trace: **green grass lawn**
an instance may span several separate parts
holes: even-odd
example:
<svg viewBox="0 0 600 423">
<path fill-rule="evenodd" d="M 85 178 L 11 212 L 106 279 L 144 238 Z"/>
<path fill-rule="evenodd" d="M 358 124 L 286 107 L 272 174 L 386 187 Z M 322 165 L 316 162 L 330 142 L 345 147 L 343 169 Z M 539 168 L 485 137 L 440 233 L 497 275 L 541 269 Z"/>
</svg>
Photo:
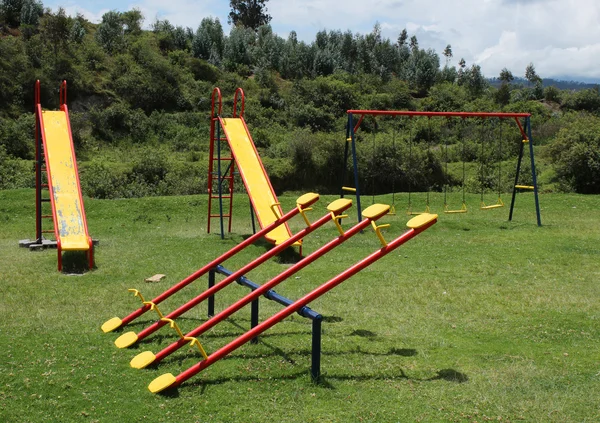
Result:
<svg viewBox="0 0 600 423">
<path fill-rule="evenodd" d="M 151 395 L 146 386 L 163 372 L 177 374 L 200 360 L 200 354 L 186 347 L 154 367 L 142 370 L 131 369 L 129 360 L 144 350 L 159 351 L 177 338 L 168 326 L 130 349 L 118 350 L 112 342 L 124 331 L 103 334 L 99 326 L 113 316 L 123 317 L 141 305 L 126 289 L 137 288 L 150 299 L 242 240 L 251 232 L 246 195 L 237 195 L 233 231 L 222 241 L 217 234 L 206 234 L 206 196 L 155 198 L 107 201 L 85 199 L 90 233 L 101 242 L 96 251 L 97 269 L 77 277 L 56 272 L 56 250 L 33 252 L 17 247 L 19 239 L 34 237 L 34 190 L 0 191 L 0 422 L 390 422 L 486 422 L 600 422 L 600 196 L 545 194 L 540 197 L 543 227 L 537 227 L 531 193 L 519 194 L 513 222 L 507 222 L 508 208 L 478 211 L 479 196 L 468 195 L 469 214 L 441 214 L 442 194 L 432 195 L 432 212 L 440 212 L 439 223 L 310 305 L 327 318 L 323 325 L 322 383 L 312 383 L 310 373 L 311 322 L 294 315 L 265 333 L 256 345 L 248 344 L 167 394 Z M 380 247 L 370 229 L 342 245 L 279 286 L 277 292 L 296 299 Z M 248 307 L 199 338 L 209 353 L 228 343 L 249 326 L 250 313 Z M 405 231 L 406 195 L 396 195 L 398 215 L 382 218 L 392 226 L 384 231 L 388 241 Z M 160 309 L 169 312 L 204 290 L 208 281 L 204 277 L 165 302 Z M 246 275 L 257 283 L 264 283 L 290 265 L 276 258 Z M 338 234 L 331 223 L 304 240 L 306 255 Z M 178 320 L 185 333 L 207 319 L 205 303 Z M 235 270 L 266 250 L 266 244 L 257 244 L 225 263 Z M 249 291 L 234 284 L 217 296 L 217 311 Z M 260 301 L 262 321 L 282 307 L 264 299 Z M 138 332 L 155 319 L 148 313 L 125 329 Z M 313 207 L 312 220 L 324 214 L 326 205 L 336 197 L 324 197 Z M 161 283 L 147 284 L 143 279 L 160 272 L 168 275 Z M 281 197 L 285 212 L 294 206 L 295 194 Z M 424 194 L 413 194 L 413 208 L 424 208 Z M 343 224 L 347 227 L 357 220 L 352 208 Z M 304 226 L 299 217 L 290 224 L 295 232 Z M 391 201 L 391 196 L 376 198 L 381 202 Z"/>
</svg>

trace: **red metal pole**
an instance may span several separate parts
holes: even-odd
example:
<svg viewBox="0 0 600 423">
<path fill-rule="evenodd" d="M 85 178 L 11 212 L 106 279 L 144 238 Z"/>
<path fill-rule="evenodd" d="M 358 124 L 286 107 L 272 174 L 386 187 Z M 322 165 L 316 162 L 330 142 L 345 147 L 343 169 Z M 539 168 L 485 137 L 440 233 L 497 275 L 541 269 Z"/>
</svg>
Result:
<svg viewBox="0 0 600 423">
<path fill-rule="evenodd" d="M 528 140 L 529 139 L 518 117 L 515 117 L 515 120 L 519 128 L 523 138 L 521 139 L 526 140 Z"/>
<path fill-rule="evenodd" d="M 297 241 L 301 239 L 326 223 L 332 220 L 331 212 L 324 216 L 309 226 L 300 231 L 282 243 L 276 246 L 229 276 L 220 282 L 164 317 L 167 319 L 174 319 L 180 316 L 237 279 L 279 253 Z M 114 342 L 120 348 L 127 347 L 140 340 L 150 335 L 162 327 L 168 324 L 166 320 L 159 320 L 137 334 L 130 332 L 124 334 Z M 348 201 L 346 206 L 335 211 L 336 215 L 351 207 L 351 201 Z"/>
<path fill-rule="evenodd" d="M 381 215 L 373 219 L 366 218 L 339 236 L 323 246 L 257 289 L 253 291 L 227 308 L 211 318 L 189 333 L 184 337 L 197 337 L 262 295 L 305 267 L 317 259 L 341 244 L 364 229 L 374 220 L 377 220 Z M 160 361 L 183 346 L 190 342 L 184 338 L 180 339 L 155 355 L 153 363 Z"/>
<path fill-rule="evenodd" d="M 149 390 L 156 392 L 171 387 L 175 387 L 179 385 L 265 331 L 273 326 L 282 320 L 321 296 L 338 285 L 408 241 L 434 224 L 437 220 L 437 217 L 420 227 L 411 229 L 385 246 L 349 268 L 284 309 L 274 315 L 206 358 L 175 377 L 169 374 L 163 375 L 155 380 L 161 379 L 158 384 L 161 389 L 153 390 L 152 382 Z"/>
<path fill-rule="evenodd" d="M 222 108 L 222 98 L 220 90 L 217 86 L 213 91 L 211 101 L 211 122 L 210 133 L 209 156 L 208 183 L 208 208 L 207 229 L 207 233 L 210 233 L 212 206 L 213 165 L 214 157 L 215 126 L 217 124 Z M 218 106 L 215 114 L 215 104 Z"/>
<path fill-rule="evenodd" d="M 40 244 L 42 243 L 42 202 L 41 194 L 42 184 L 42 149 L 41 126 L 41 121 L 40 86 L 40 82 L 38 79 L 35 84 L 34 96 L 35 108 L 35 117 L 36 121 L 35 126 L 35 138 L 36 148 L 35 152 L 36 162 L 36 222 L 36 242 Z"/>
<path fill-rule="evenodd" d="M 245 97 L 244 92 L 242 88 L 237 88 L 234 95 L 233 117 L 236 118 L 242 118 L 244 114 L 245 104 Z M 238 96 L 241 97 L 241 110 L 238 116 L 237 112 Z"/>
<path fill-rule="evenodd" d="M 413 111 L 399 111 L 377 110 L 347 110 L 347 113 L 350 113 L 363 116 L 364 115 L 376 115 L 399 116 L 419 116 L 438 117 L 442 116 L 447 117 L 479 117 L 486 118 L 490 117 L 509 118 L 522 118 L 531 116 L 531 113 L 513 113 L 491 112 L 435 112 Z"/>
<path fill-rule="evenodd" d="M 228 259 L 256 241 L 275 228 L 300 213 L 300 209 L 296 207 L 284 215 L 279 219 L 275 220 L 272 224 L 264 228 L 259 231 L 217 258 L 197 271 L 152 300 L 152 303 L 158 304 L 188 285 L 205 274 L 214 267 Z M 126 317 L 122 319 L 121 324 L 111 329 L 112 330 L 129 323 L 152 308 L 149 304 L 143 306 Z M 316 194 L 313 200 L 303 205 L 307 207 L 317 202 L 319 198 Z"/>
</svg>

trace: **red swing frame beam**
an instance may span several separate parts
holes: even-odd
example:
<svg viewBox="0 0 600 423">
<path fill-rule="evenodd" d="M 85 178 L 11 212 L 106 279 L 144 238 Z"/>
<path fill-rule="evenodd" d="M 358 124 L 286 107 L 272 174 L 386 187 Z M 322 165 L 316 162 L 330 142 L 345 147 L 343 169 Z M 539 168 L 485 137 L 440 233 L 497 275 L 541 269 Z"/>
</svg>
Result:
<svg viewBox="0 0 600 423">
<path fill-rule="evenodd" d="M 325 283 L 247 332 L 198 363 L 189 368 L 175 377 L 169 373 L 164 374 L 155 379 L 149 386 L 150 392 L 157 393 L 168 388 L 175 388 L 187 380 L 270 328 L 295 312 L 326 293 L 335 287 L 408 241 L 437 222 L 437 215 L 432 215 L 427 222 L 417 227 L 410 229 L 405 233 Z"/>
<path fill-rule="evenodd" d="M 365 115 L 382 116 L 403 116 L 448 117 L 473 118 L 514 118 L 516 121 L 524 140 L 530 139 L 519 120 L 521 118 L 527 118 L 531 117 L 531 113 L 513 113 L 491 112 L 437 112 L 415 111 L 395 111 L 373 110 L 347 110 L 347 114 L 360 115 L 359 120 L 354 127 L 354 133 L 358 130 L 363 120 Z"/>
<path fill-rule="evenodd" d="M 172 320 L 177 318 L 238 279 L 270 258 L 278 254 L 298 240 L 302 239 L 309 234 L 326 223 L 334 219 L 331 214 L 337 216 L 352 206 L 352 202 L 349 199 L 344 206 L 330 212 L 294 235 L 282 243 L 276 246 L 238 270 L 217 284 L 213 286 L 167 315 L 162 317 L 157 321 L 137 334 L 133 332 L 128 332 L 120 336 L 114 343 L 120 348 L 125 348 L 130 346 L 140 340 L 145 338 L 164 326 L 169 324 L 168 320 Z M 204 269 L 208 268 L 209 264 L 203 268 Z"/>
<path fill-rule="evenodd" d="M 306 196 L 315 196 L 302 204 L 303 209 L 299 205 L 284 215 L 274 221 L 271 225 L 267 226 L 235 246 L 197 271 L 192 274 L 144 305 L 121 320 L 117 317 L 109 320 L 102 326 L 102 330 L 106 333 L 128 324 L 152 308 L 152 304 L 157 305 L 177 292 L 202 276 L 218 265 L 225 261 L 255 242 L 275 228 L 299 214 L 315 203 L 319 200 L 319 195 L 310 193 Z M 277 254 L 281 250 L 276 247 L 266 253 L 270 256 Z M 275 253 L 270 253 L 275 250 Z"/>
<path fill-rule="evenodd" d="M 144 352 L 139 356 L 146 356 L 147 358 L 141 367 L 145 367 L 151 363 L 157 363 L 183 346 L 189 343 L 189 338 L 199 336 L 248 304 L 310 264 L 333 249 L 363 230 L 373 222 L 377 220 L 388 212 L 389 208 L 375 216 L 366 218 L 318 249 L 258 288 L 228 307 L 199 326 L 154 356 Z M 135 357 L 132 361 L 132 367 L 139 367 L 133 363 L 137 361 Z"/>
</svg>

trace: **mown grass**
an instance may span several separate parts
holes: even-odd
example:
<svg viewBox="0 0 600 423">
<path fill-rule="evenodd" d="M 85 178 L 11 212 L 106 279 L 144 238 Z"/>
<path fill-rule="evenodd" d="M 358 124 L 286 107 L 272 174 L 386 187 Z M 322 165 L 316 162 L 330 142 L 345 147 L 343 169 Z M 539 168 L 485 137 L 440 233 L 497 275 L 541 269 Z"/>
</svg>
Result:
<svg viewBox="0 0 600 423">
<path fill-rule="evenodd" d="M 484 212 L 475 209 L 480 197 L 468 194 L 469 214 L 440 216 L 438 224 L 310 305 L 327 318 L 323 325 L 322 383 L 314 384 L 310 377 L 310 323 L 296 314 L 265 333 L 256 346 L 248 344 L 167 395 L 151 395 L 146 387 L 156 376 L 168 372 L 176 374 L 199 360 L 197 352 L 184 348 L 155 367 L 142 370 L 130 369 L 129 360 L 143 350 L 158 351 L 176 339 L 167 327 L 130 350 L 118 350 L 112 343 L 122 332 L 103 334 L 99 325 L 113 316 L 123 317 L 140 305 L 126 290 L 135 287 L 150 299 L 244 238 L 250 231 L 247 199 L 237 195 L 233 232 L 224 239 L 206 232 L 206 196 L 196 196 L 105 201 L 85 199 L 91 234 L 101 242 L 96 252 L 98 269 L 78 277 L 56 272 L 56 251 L 31 252 L 17 247 L 17 240 L 34 236 L 33 190 L 0 191 L 0 421 L 15 422 L 73 421 L 324 422 L 484 421 L 589 422 L 600 421 L 599 303 L 600 197 L 550 194 L 541 195 L 543 227 L 537 228 L 531 194 L 519 196 L 514 222 L 507 222 L 507 208 Z M 369 230 L 344 244 L 278 287 L 277 292 L 296 299 L 378 248 L 378 240 Z M 249 310 L 245 309 L 200 338 L 209 353 L 228 342 L 249 326 Z M 388 240 L 404 232 L 406 195 L 396 195 L 397 215 L 384 218 L 392 226 L 384 232 Z M 171 311 L 207 286 L 204 278 L 163 303 L 162 310 Z M 247 276 L 262 284 L 290 264 L 273 259 Z M 305 253 L 310 253 L 338 233 L 331 224 L 305 240 Z M 192 329 L 207 317 L 204 303 L 179 319 L 184 332 Z M 266 250 L 265 244 L 256 244 L 226 264 L 234 270 Z M 219 310 L 248 291 L 236 284 L 216 296 Z M 262 299 L 261 320 L 281 308 Z M 336 197 L 325 197 L 314 208 L 313 219 L 325 213 L 325 205 Z M 137 332 L 154 319 L 147 314 L 129 327 Z M 146 284 L 143 279 L 158 272 L 168 275 L 161 283 Z M 442 195 L 432 195 L 432 212 L 441 211 Z M 294 205 L 295 194 L 280 197 L 286 211 Z M 414 208 L 424 207 L 424 195 L 413 194 Z M 303 227 L 300 219 L 292 221 L 293 231 Z M 352 208 L 346 226 L 357 220 Z M 392 201 L 389 195 L 376 201 Z"/>
</svg>

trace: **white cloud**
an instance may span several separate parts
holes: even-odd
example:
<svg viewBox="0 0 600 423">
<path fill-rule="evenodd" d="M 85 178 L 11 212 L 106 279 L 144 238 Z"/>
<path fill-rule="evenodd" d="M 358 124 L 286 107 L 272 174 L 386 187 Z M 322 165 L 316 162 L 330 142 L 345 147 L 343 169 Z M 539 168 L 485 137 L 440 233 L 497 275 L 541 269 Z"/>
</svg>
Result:
<svg viewBox="0 0 600 423">
<path fill-rule="evenodd" d="M 410 35 L 417 35 L 421 48 L 432 48 L 440 54 L 447 44 L 452 44 L 455 64 L 462 56 L 469 64 L 478 63 L 486 76 L 497 76 L 502 68 L 507 67 L 516 76 L 523 75 L 526 65 L 532 61 L 541 77 L 563 76 L 600 78 L 600 3 L 596 0 L 435 0 L 345 0 L 271 0 L 266 3 L 274 31 L 284 38 L 294 29 L 300 39 L 311 43 L 318 30 L 350 30 L 354 33 L 367 33 L 372 30 L 375 22 L 379 22 L 384 36 L 395 40 L 403 28 L 407 28 Z M 205 16 L 218 17 L 226 29 L 229 3 L 225 1 L 191 0 L 137 0 L 130 2 L 81 0 L 64 5 L 68 13 L 80 12 L 93 21 L 98 22 L 103 13 L 110 9 L 127 10 L 137 6 L 144 14 L 146 27 L 157 18 L 168 19 L 172 24 L 196 28 Z M 58 3 L 45 5 L 56 9 Z"/>
</svg>

